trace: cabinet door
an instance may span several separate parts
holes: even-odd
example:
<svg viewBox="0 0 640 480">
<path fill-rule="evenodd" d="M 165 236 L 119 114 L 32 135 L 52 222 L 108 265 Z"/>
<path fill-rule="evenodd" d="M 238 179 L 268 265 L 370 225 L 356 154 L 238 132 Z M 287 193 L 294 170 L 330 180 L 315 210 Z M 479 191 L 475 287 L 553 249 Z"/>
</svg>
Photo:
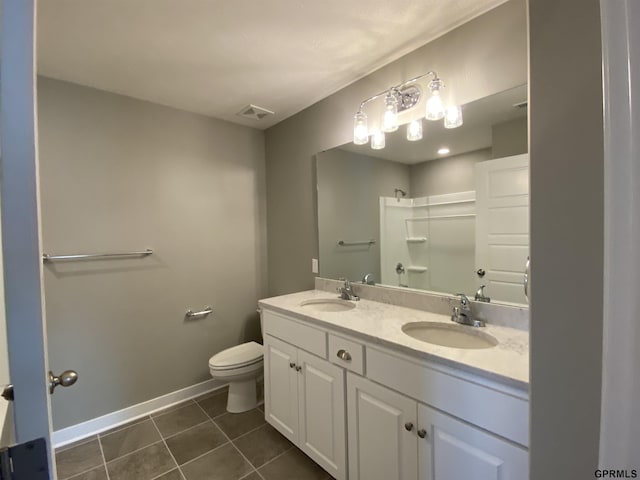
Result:
<svg viewBox="0 0 640 480">
<path fill-rule="evenodd" d="M 350 480 L 416 480 L 418 463 L 416 434 L 417 424 L 416 402 L 413 400 L 351 373 L 347 373 L 347 383 L 349 475 Z"/>
<path fill-rule="evenodd" d="M 526 449 L 426 406 L 418 404 L 418 421 L 419 429 L 425 429 L 426 435 L 418 441 L 420 480 L 528 480 L 528 453 Z"/>
<path fill-rule="evenodd" d="M 300 413 L 299 436 L 298 446 L 336 479 L 341 480 L 346 479 L 346 434 L 344 370 L 329 362 L 300 350 L 298 350 L 298 363 L 302 368 L 298 380 L 299 409 Z"/>
<path fill-rule="evenodd" d="M 298 441 L 298 399 L 297 386 L 298 374 L 296 370 L 297 362 L 297 349 L 290 345 L 265 334 L 264 343 L 264 378 L 265 416 L 266 420 L 291 441 L 295 443 Z"/>
</svg>

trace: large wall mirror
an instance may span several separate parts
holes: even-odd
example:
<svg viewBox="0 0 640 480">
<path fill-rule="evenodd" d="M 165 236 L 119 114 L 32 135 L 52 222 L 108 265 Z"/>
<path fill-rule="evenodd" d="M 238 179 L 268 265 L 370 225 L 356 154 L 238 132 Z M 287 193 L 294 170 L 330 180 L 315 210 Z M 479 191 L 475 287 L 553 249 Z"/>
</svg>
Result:
<svg viewBox="0 0 640 480">
<path fill-rule="evenodd" d="M 527 129 L 527 89 L 525 85 L 463 105 L 464 124 L 456 129 L 445 129 L 441 122 L 423 121 L 423 139 L 408 142 L 405 127 L 386 135 L 386 147 L 375 151 L 368 145 L 347 144 L 316 154 L 320 276 L 328 278 L 346 278 L 356 282 L 371 272 L 377 284 L 451 294 L 461 292 L 471 296 L 484 284 L 484 294 L 494 302 L 525 304 L 524 273 L 529 251 L 529 173 Z"/>
</svg>

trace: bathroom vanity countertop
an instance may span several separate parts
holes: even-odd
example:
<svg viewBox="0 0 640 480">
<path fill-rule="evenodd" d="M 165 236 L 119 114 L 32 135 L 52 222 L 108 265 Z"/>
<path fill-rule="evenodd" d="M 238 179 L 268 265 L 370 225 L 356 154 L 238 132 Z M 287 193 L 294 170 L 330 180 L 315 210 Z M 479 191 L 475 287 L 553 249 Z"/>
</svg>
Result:
<svg viewBox="0 0 640 480">
<path fill-rule="evenodd" d="M 339 298 L 335 294 L 320 290 L 311 290 L 260 300 L 259 306 L 291 316 L 297 319 L 345 333 L 400 352 L 462 370 L 521 389 L 528 389 L 529 381 L 529 337 L 528 332 L 489 323 L 481 330 L 497 338 L 498 346 L 485 349 L 462 349 L 440 346 L 415 339 L 404 333 L 401 328 L 405 324 L 411 322 L 436 322 L 448 324 L 452 323 L 449 316 L 368 300 L 362 299 L 356 302 L 354 309 L 338 312 L 319 312 L 299 304 L 306 300 L 312 299 Z"/>
</svg>

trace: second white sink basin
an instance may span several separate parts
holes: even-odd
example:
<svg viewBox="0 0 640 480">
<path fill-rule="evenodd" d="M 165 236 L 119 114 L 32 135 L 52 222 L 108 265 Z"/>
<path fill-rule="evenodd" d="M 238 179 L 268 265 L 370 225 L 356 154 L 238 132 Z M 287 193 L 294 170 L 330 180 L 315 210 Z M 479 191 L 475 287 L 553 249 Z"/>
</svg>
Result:
<svg viewBox="0 0 640 480">
<path fill-rule="evenodd" d="M 341 312 L 350 310 L 356 307 L 354 302 L 336 298 L 319 298 L 317 299 L 311 299 L 300 302 L 300 306 L 321 312 Z"/>
<path fill-rule="evenodd" d="M 406 334 L 418 340 L 433 344 L 452 348 L 469 349 L 484 349 L 494 347 L 499 343 L 494 337 L 482 331 L 477 327 L 463 326 L 455 324 L 448 324 L 433 322 L 414 322 L 402 325 L 402 331 Z"/>
</svg>

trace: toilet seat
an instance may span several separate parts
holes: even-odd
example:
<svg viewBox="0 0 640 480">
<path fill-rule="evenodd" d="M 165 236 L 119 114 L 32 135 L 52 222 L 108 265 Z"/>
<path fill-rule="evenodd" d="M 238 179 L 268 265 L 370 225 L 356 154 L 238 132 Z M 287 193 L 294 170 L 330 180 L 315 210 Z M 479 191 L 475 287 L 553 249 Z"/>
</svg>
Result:
<svg viewBox="0 0 640 480">
<path fill-rule="evenodd" d="M 236 369 L 253 365 L 263 361 L 263 346 L 255 342 L 248 342 L 224 350 L 211 357 L 209 361 L 210 370 L 221 371 Z"/>
</svg>

